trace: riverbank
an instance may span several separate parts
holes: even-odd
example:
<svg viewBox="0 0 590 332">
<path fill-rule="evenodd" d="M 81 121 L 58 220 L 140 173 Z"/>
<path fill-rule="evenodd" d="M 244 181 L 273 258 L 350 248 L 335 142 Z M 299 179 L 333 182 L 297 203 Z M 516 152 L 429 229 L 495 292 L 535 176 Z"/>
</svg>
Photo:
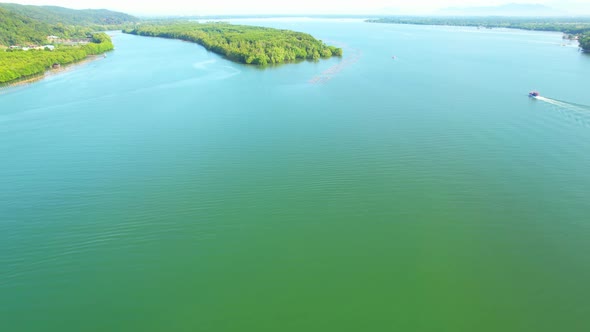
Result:
<svg viewBox="0 0 590 332">
<path fill-rule="evenodd" d="M 93 35 L 91 42 L 85 45 L 79 46 L 69 46 L 59 45 L 53 50 L 8 51 L 0 53 L 0 83 L 10 83 L 19 79 L 24 78 L 33 77 L 38 74 L 43 74 L 49 69 L 56 66 L 61 66 L 81 61 L 92 55 L 100 55 L 115 48 L 109 36 L 104 33 L 98 33 Z"/>
<path fill-rule="evenodd" d="M 29 76 L 17 79 L 16 80 L 4 83 L 0 83 L 0 90 L 7 88 L 23 86 L 37 82 L 52 76 L 56 75 L 73 70 L 77 67 L 79 67 L 92 62 L 100 60 L 106 57 L 106 55 L 90 55 L 86 58 L 76 62 L 71 63 L 61 66 L 58 68 L 53 68 L 49 69 L 42 73 Z"/>
</svg>

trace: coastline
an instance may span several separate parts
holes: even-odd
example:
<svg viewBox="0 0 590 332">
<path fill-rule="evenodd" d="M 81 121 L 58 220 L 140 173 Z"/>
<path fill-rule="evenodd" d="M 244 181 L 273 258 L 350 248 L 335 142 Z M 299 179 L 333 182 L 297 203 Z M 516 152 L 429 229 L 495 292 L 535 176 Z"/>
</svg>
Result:
<svg viewBox="0 0 590 332">
<path fill-rule="evenodd" d="M 515 24 L 505 24 L 494 22 L 491 23 L 485 20 L 495 17 L 465 17 L 465 20 L 461 20 L 456 22 L 451 22 L 454 20 L 458 20 L 458 17 L 452 17 L 448 20 L 440 21 L 425 21 L 425 19 L 433 19 L 436 17 L 423 16 L 425 17 L 411 17 L 407 20 L 390 20 L 386 17 L 365 20 L 366 23 L 391 24 L 409 25 L 432 26 L 465 27 L 471 27 L 479 29 L 506 29 L 539 32 L 552 32 L 561 33 L 567 35 L 573 35 L 582 36 L 587 33 L 590 28 L 590 22 L 580 23 L 587 26 L 585 31 L 581 27 L 582 31 L 569 31 L 561 25 L 561 27 L 556 25 L 572 24 L 569 22 L 557 22 L 555 26 L 549 28 L 545 27 L 526 26 L 527 22 L 518 22 Z M 507 22 L 510 23 L 510 17 L 505 17 L 499 16 L 498 19 L 507 19 Z M 441 16 L 439 18 L 447 18 L 449 17 Z"/>
<path fill-rule="evenodd" d="M 42 80 L 48 77 L 60 74 L 74 69 L 79 66 L 101 59 L 105 57 L 101 54 L 102 55 L 90 55 L 83 59 L 79 61 L 64 65 L 59 68 L 51 68 L 42 73 L 8 82 L 0 84 L 0 90 L 15 87 L 25 86 Z"/>
</svg>

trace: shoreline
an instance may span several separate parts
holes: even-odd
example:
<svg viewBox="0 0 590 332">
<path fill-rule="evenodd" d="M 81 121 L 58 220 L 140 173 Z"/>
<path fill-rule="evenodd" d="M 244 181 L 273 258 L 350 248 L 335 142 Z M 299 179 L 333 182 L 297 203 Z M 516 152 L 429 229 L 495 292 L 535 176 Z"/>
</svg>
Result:
<svg viewBox="0 0 590 332">
<path fill-rule="evenodd" d="M 486 25 L 470 23 L 458 24 L 439 23 L 433 22 L 411 21 L 381 21 L 387 18 L 382 17 L 377 19 L 368 19 L 363 22 L 368 23 L 403 25 L 431 26 L 459 27 L 468 27 L 480 29 L 497 29 L 518 30 L 534 32 L 539 32 L 560 33 L 566 35 L 584 35 L 586 32 L 582 32 L 576 33 L 568 32 L 558 29 L 547 29 L 549 30 L 534 28 L 528 28 L 521 26 L 512 26 L 490 25 Z M 432 18 L 434 17 L 428 16 L 427 15 L 419 18 Z M 500 18 L 507 18 L 509 17 L 504 17 L 500 16 Z"/>
<path fill-rule="evenodd" d="M 76 67 L 95 61 L 102 59 L 105 56 L 101 55 L 90 55 L 83 59 L 79 61 L 64 65 L 59 68 L 51 68 L 40 74 L 35 75 L 23 78 L 16 79 L 16 80 L 0 84 L 0 90 L 17 87 L 29 85 L 42 80 L 46 78 L 66 72 L 72 70 Z"/>
</svg>

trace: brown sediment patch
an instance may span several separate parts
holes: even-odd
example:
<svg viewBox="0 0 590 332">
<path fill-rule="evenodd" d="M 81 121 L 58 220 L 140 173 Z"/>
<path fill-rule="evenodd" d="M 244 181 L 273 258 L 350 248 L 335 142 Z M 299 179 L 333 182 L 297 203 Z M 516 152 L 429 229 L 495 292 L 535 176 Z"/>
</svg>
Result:
<svg viewBox="0 0 590 332">
<path fill-rule="evenodd" d="M 27 77 L 21 78 L 5 83 L 0 83 L 0 90 L 7 88 L 16 87 L 26 86 L 52 76 L 75 69 L 75 68 L 86 64 L 90 62 L 102 59 L 105 56 L 101 55 L 90 55 L 84 59 L 76 62 L 61 66 L 58 68 L 52 68 L 47 70 L 43 73 L 34 75 Z"/>
<path fill-rule="evenodd" d="M 351 48 L 344 44 L 335 45 L 346 50 L 345 52 L 346 56 L 341 62 L 330 67 L 319 74 L 311 78 L 308 82 L 311 84 L 325 84 L 341 72 L 346 68 L 350 66 L 359 61 L 360 57 L 361 59 L 362 52 L 358 49 Z M 337 44 L 336 42 L 331 44 Z"/>
</svg>

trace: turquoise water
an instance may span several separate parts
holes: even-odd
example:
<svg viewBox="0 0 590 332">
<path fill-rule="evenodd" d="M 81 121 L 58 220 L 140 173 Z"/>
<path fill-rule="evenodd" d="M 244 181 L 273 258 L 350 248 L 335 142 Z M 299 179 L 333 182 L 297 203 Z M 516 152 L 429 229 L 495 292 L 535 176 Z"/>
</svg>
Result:
<svg viewBox="0 0 590 332">
<path fill-rule="evenodd" d="M 586 331 L 590 325 L 590 116 L 588 85 L 590 57 L 563 43 L 560 34 L 467 28 L 369 24 L 350 20 L 300 20 L 238 21 L 298 30 L 344 47 L 346 57 L 263 69 L 234 64 L 191 43 L 115 34 L 116 51 L 101 59 L 27 86 L 0 90 L 0 330 L 5 331 L 554 331 Z M 530 100 L 526 93 L 537 88 L 546 99 Z"/>
</svg>

